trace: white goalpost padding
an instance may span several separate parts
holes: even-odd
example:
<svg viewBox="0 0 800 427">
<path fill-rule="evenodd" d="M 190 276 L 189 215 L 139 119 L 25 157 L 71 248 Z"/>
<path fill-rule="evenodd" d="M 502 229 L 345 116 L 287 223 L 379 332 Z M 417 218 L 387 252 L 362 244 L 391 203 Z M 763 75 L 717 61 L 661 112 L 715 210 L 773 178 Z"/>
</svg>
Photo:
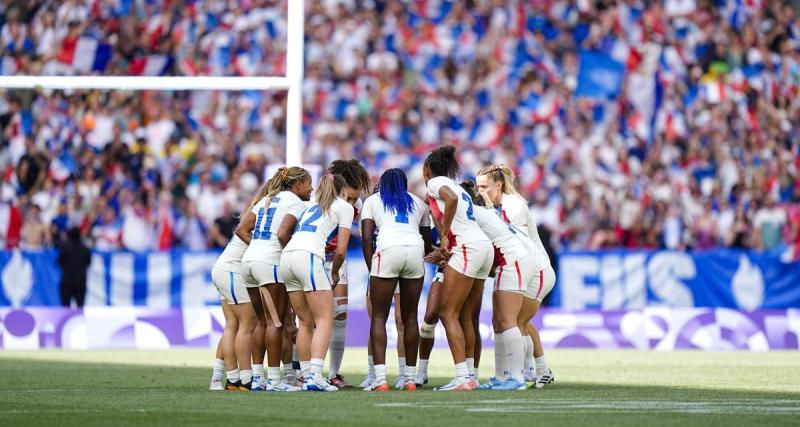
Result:
<svg viewBox="0 0 800 427">
<path fill-rule="evenodd" d="M 58 76 L 27 75 L 0 76 L 0 88 L 23 89 L 35 89 L 39 88 L 60 90 L 79 89 L 118 90 L 216 90 L 236 91 L 257 90 L 287 90 L 286 135 L 286 165 L 299 166 L 302 162 L 302 87 L 304 63 L 304 0 L 289 0 L 287 15 L 287 37 L 286 76 L 240 77 L 206 76 Z"/>
</svg>

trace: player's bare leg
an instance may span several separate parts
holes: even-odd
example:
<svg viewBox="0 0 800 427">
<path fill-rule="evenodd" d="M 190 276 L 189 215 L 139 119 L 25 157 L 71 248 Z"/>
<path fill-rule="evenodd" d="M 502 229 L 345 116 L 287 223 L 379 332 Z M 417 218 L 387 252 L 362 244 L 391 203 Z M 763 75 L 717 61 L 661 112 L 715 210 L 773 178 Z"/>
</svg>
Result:
<svg viewBox="0 0 800 427">
<path fill-rule="evenodd" d="M 399 304 L 403 328 L 402 341 L 405 348 L 406 365 L 404 389 L 409 391 L 416 390 L 416 379 L 417 353 L 419 345 L 419 333 L 417 315 L 418 307 L 423 285 L 424 278 L 417 279 L 400 279 L 400 304 Z M 400 335 L 398 330 L 398 345 L 400 345 Z M 394 309 L 397 310 L 397 304 Z"/>
<path fill-rule="evenodd" d="M 439 319 L 439 311 L 441 303 L 441 298 L 442 282 L 436 281 L 430 285 L 426 307 L 426 310 L 420 330 L 419 351 L 419 358 L 415 382 L 418 389 L 428 383 L 428 377 L 427 373 L 430 356 L 435 343 L 435 329 Z"/>
<path fill-rule="evenodd" d="M 255 312 L 257 322 L 253 331 L 252 338 L 252 356 L 253 376 L 252 391 L 263 391 L 266 382 L 264 378 L 264 361 L 266 353 L 266 331 L 267 327 L 266 320 L 266 312 L 260 292 L 260 288 L 248 287 L 247 289 L 252 306 Z"/>
<path fill-rule="evenodd" d="M 465 358 L 469 374 L 469 379 L 474 382 L 474 386 L 478 387 L 474 364 L 475 360 L 476 348 L 479 352 L 480 347 L 475 343 L 481 339 L 475 321 L 475 311 L 480 312 L 480 308 L 482 300 L 484 280 L 480 280 L 476 279 L 461 311 L 460 320 L 462 328 L 464 332 Z"/>
</svg>

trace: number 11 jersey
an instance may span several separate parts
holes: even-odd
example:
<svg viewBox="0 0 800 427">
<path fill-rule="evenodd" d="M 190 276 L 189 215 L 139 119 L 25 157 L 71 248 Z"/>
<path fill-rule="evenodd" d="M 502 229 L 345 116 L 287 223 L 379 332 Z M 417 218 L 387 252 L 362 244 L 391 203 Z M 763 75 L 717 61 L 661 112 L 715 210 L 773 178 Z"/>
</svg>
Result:
<svg viewBox="0 0 800 427">
<path fill-rule="evenodd" d="M 265 206 L 266 200 L 262 199 L 255 205 L 251 211 L 256 217 L 256 221 L 251 242 L 242 259 L 242 262 L 257 261 L 279 266 L 281 254 L 283 249 L 278 239 L 278 230 L 286 215 L 292 215 L 299 220 L 307 206 L 297 195 L 290 191 L 282 191 L 273 197 L 269 206 Z"/>
</svg>

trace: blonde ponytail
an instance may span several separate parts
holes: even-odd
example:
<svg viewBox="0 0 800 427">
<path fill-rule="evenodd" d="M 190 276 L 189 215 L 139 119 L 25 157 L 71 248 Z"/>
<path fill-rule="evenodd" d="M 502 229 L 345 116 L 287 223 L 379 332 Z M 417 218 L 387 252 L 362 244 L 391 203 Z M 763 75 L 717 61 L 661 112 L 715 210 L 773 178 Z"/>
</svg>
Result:
<svg viewBox="0 0 800 427">
<path fill-rule="evenodd" d="M 513 170 L 508 165 L 494 165 L 481 169 L 477 176 L 488 175 L 493 181 L 501 183 L 501 192 L 504 194 L 513 194 L 527 201 L 517 189 L 515 183 L 516 176 Z"/>
<path fill-rule="evenodd" d="M 338 196 L 340 191 L 346 184 L 344 179 L 339 175 L 326 174 L 321 178 L 316 191 L 316 201 L 322 212 L 326 215 L 328 214 L 332 205 Z"/>
<path fill-rule="evenodd" d="M 306 170 L 300 167 L 281 167 L 276 172 L 260 189 L 243 214 L 251 211 L 260 200 L 265 199 L 264 208 L 268 208 L 273 197 L 282 191 L 292 187 L 296 183 L 310 177 L 310 173 Z"/>
</svg>

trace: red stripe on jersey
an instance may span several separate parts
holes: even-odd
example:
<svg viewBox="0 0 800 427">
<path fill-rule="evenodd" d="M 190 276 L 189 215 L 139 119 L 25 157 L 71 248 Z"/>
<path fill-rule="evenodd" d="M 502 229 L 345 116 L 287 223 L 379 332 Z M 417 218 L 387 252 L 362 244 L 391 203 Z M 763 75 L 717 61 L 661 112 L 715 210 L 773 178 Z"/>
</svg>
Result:
<svg viewBox="0 0 800 427">
<path fill-rule="evenodd" d="M 377 267 L 377 274 L 380 274 L 381 260 L 381 255 L 378 251 L 377 256 L 377 262 L 378 260 Z"/>
<path fill-rule="evenodd" d="M 495 282 L 495 290 L 499 290 L 499 287 L 501 282 L 502 272 L 503 268 L 501 267 L 497 269 L 497 276 Z"/>
<path fill-rule="evenodd" d="M 467 271 L 468 261 L 467 254 L 467 250 L 465 245 L 462 245 L 462 250 L 464 261 L 463 272 L 465 275 Z"/>
<path fill-rule="evenodd" d="M 501 250 L 496 246 L 494 246 L 494 262 L 496 266 L 502 266 L 506 265 L 506 261 L 503 255 Z"/>
<path fill-rule="evenodd" d="M 510 224 L 511 222 L 508 217 L 505 210 L 501 210 L 502 216 L 502 217 L 505 222 Z"/>
<path fill-rule="evenodd" d="M 522 288 L 522 282 L 521 273 L 518 261 L 515 261 L 515 265 L 518 278 L 518 283 L 519 289 L 521 292 Z"/>
<path fill-rule="evenodd" d="M 543 286 L 543 270 L 540 270 L 540 281 L 538 290 L 536 295 L 536 299 L 538 299 L 541 293 Z"/>
<path fill-rule="evenodd" d="M 428 194 L 427 200 L 431 209 L 431 212 L 438 222 L 442 224 L 444 220 L 444 214 L 440 208 L 436 199 Z M 448 233 L 448 239 L 450 243 L 451 248 L 458 246 L 455 235 L 450 230 Z"/>
</svg>

